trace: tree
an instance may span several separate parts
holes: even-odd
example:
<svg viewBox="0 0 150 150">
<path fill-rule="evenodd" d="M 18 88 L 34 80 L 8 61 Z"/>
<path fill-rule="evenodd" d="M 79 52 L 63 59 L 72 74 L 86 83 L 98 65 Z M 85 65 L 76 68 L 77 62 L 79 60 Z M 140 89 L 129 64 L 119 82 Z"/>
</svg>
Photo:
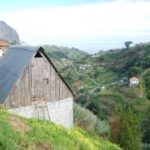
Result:
<svg viewBox="0 0 150 150">
<path fill-rule="evenodd" d="M 127 50 L 129 47 L 133 42 L 131 41 L 126 41 L 125 43 L 124 41 L 124 44 Z"/>
<path fill-rule="evenodd" d="M 134 66 L 129 69 L 130 73 L 131 76 L 135 76 L 136 74 L 136 76 L 141 74 L 143 71 L 144 70 L 140 67 Z"/>
<path fill-rule="evenodd" d="M 150 71 L 149 71 L 145 74 L 144 78 L 145 86 L 145 93 L 147 98 L 150 99 Z"/>
<path fill-rule="evenodd" d="M 127 107 L 125 108 L 121 108 L 119 112 L 118 117 L 113 121 L 113 125 L 111 122 L 111 127 L 114 127 L 111 130 L 111 137 L 113 142 L 115 142 L 121 146 L 125 150 L 140 150 L 141 148 L 140 149 L 141 136 L 139 124 L 139 120 L 137 116 L 133 111 L 131 107 Z"/>
<path fill-rule="evenodd" d="M 14 45 L 20 45 L 20 41 L 16 40 L 13 41 L 9 44 Z"/>
<path fill-rule="evenodd" d="M 128 111 L 122 112 L 121 117 L 121 128 L 120 141 L 120 145 L 126 149 L 124 150 L 138 150 L 142 149 L 140 147 L 140 129 L 138 125 L 139 125 L 139 122 L 137 117 L 133 112 L 131 109 L 126 110 Z"/>
<path fill-rule="evenodd" d="M 150 112 L 149 114 L 150 110 L 150 105 L 149 105 L 146 111 L 145 111 L 142 123 L 142 131 L 143 135 L 142 136 L 142 142 L 145 143 L 150 143 Z"/>
</svg>

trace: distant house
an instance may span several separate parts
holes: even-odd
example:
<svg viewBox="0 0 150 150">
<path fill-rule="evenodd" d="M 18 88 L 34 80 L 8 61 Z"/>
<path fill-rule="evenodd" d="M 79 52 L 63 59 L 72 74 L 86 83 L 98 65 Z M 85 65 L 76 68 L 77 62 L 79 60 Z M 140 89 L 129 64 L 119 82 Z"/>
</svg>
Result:
<svg viewBox="0 0 150 150">
<path fill-rule="evenodd" d="M 8 43 L 1 41 L 0 42 L 0 57 L 2 57 L 5 53 L 9 45 Z"/>
<path fill-rule="evenodd" d="M 129 80 L 130 84 L 130 86 L 137 85 L 139 84 L 139 79 L 135 77 L 131 77 Z"/>
<path fill-rule="evenodd" d="M 90 68 L 90 64 L 80 64 L 79 69 L 84 70 L 88 68 L 89 66 Z"/>
<path fill-rule="evenodd" d="M 63 61 L 67 60 L 65 59 L 67 58 L 62 58 Z"/>
<path fill-rule="evenodd" d="M 37 118 L 51 121 L 62 125 L 67 127 L 71 127 L 73 123 L 73 95 L 71 90 L 57 70 L 51 61 L 47 56 L 43 48 L 22 46 L 10 46 L 0 65 L 0 101 L 10 112 L 15 113 L 28 118 Z"/>
<path fill-rule="evenodd" d="M 120 81 L 120 85 L 127 85 L 129 82 L 128 78 L 126 77 L 122 77 Z"/>
</svg>

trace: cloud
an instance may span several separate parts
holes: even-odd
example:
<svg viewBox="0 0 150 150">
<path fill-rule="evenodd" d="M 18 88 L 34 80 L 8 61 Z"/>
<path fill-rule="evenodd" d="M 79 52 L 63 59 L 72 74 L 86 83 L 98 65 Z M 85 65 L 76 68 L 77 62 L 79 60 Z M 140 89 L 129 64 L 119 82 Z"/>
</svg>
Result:
<svg viewBox="0 0 150 150">
<path fill-rule="evenodd" d="M 0 17 L 9 24 L 15 28 L 16 28 L 20 35 L 21 39 L 31 44 L 46 44 L 46 43 L 63 45 L 74 46 L 83 47 L 89 44 L 94 45 L 96 40 L 99 47 L 98 41 L 105 39 L 107 40 L 116 37 L 128 37 L 139 36 L 150 35 L 150 3 L 145 1 L 137 1 L 135 2 L 119 0 L 120 1 L 116 1 L 104 3 L 100 3 L 83 5 L 73 6 L 53 7 L 39 8 L 27 9 L 15 12 L 2 15 Z"/>
</svg>

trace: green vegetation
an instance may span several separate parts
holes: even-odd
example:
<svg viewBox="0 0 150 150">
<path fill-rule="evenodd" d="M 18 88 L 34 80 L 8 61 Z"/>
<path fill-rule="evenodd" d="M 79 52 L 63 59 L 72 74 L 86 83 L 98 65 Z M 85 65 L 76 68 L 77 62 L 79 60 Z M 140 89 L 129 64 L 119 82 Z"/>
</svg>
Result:
<svg viewBox="0 0 150 150">
<path fill-rule="evenodd" d="M 68 53 L 65 53 L 65 60 L 62 60 L 62 57 L 55 57 L 56 53 L 51 52 L 51 57 L 53 58 L 55 65 L 59 70 L 61 74 L 72 89 L 74 93 L 75 97 L 75 101 L 83 107 L 88 109 L 93 112 L 97 116 L 91 117 L 94 115 L 79 109 L 77 112 L 84 115 L 79 116 L 75 116 L 77 120 L 77 125 L 81 126 L 83 129 L 88 130 L 95 132 L 95 128 L 96 120 L 107 120 L 108 123 L 111 117 L 118 114 L 117 110 L 118 106 L 122 106 L 131 105 L 133 110 L 142 120 L 144 112 L 150 102 L 149 99 L 150 84 L 149 80 L 150 74 L 149 72 L 150 68 L 150 43 L 146 43 L 144 44 L 138 44 L 133 47 L 128 46 L 128 48 L 118 49 L 107 51 L 103 51 L 93 55 L 84 55 L 81 51 L 80 56 L 71 58 L 68 50 Z M 134 76 L 137 77 L 140 82 L 137 86 L 129 86 L 129 78 Z M 142 136 L 146 135 L 147 139 L 148 130 L 144 131 L 142 129 Z M 100 129 L 96 132 L 99 134 Z M 121 80 L 123 81 L 121 84 Z M 109 138 L 109 136 L 106 137 Z"/>
<path fill-rule="evenodd" d="M 150 71 L 148 72 L 144 75 L 144 77 L 145 89 L 145 93 L 147 98 L 150 99 Z"/>
<path fill-rule="evenodd" d="M 113 61 L 108 64 L 108 68 L 109 68 L 113 71 L 118 72 L 119 75 L 122 76 L 126 75 L 130 77 L 133 76 L 138 76 L 143 72 L 150 67 L 150 45 L 148 44 L 139 45 L 128 49 L 124 51 L 124 50 L 119 53 L 119 56 L 115 57 Z"/>
<path fill-rule="evenodd" d="M 55 63 L 56 67 L 59 68 L 60 73 L 71 87 L 74 92 L 75 96 L 75 100 L 83 106 L 94 112 L 98 117 L 98 118 L 105 119 L 110 116 L 115 114 L 116 107 L 121 104 L 121 105 L 125 104 L 129 104 L 133 105 L 134 110 L 138 112 L 143 112 L 148 103 L 149 87 L 149 77 L 148 70 L 150 66 L 150 44 L 148 43 L 146 44 L 138 44 L 134 47 L 130 47 L 126 50 L 122 49 L 112 50 L 108 51 L 96 56 L 96 53 L 94 56 L 86 55 L 81 55 L 82 57 L 74 59 L 69 58 L 69 60 L 67 55 L 66 57 L 67 61 L 67 66 L 58 66 L 58 63 Z M 128 79 L 133 76 L 137 76 L 140 80 L 140 84 L 135 87 L 129 87 L 128 82 L 124 85 L 120 85 L 120 80 L 124 78 Z M 80 69 L 82 65 L 88 65 L 84 69 Z M 51 57 L 53 55 L 51 51 Z M 60 61 L 62 65 L 62 60 L 60 60 Z"/>
<path fill-rule="evenodd" d="M 61 126 L 57 125 L 54 124 L 47 121 L 42 121 L 34 119 L 26 119 L 15 116 L 10 114 L 4 110 L 0 109 L 0 149 L 3 150 L 38 150 L 42 149 L 65 150 L 100 150 L 98 149 L 107 150 L 120 150 L 120 148 L 116 145 L 109 142 L 95 135 L 84 131 L 80 129 L 75 127 L 72 129 L 67 129 Z"/>
<path fill-rule="evenodd" d="M 130 107 L 125 107 L 127 108 L 121 108 L 118 114 L 118 117 L 115 117 L 111 122 L 111 137 L 113 142 L 117 143 L 126 150 L 139 150 L 141 149 L 140 144 L 141 143 L 140 139 L 141 137 L 139 119 L 135 112 L 134 113 Z"/>
<path fill-rule="evenodd" d="M 149 146 L 144 146 L 150 143 L 150 117 L 149 113 L 150 109 L 149 104 L 150 106 L 150 43 L 144 43 L 138 44 L 131 48 L 132 41 L 127 41 L 124 43 L 126 48 L 110 50 L 108 51 L 100 51 L 96 54 L 90 55 L 83 51 L 73 48 L 62 47 L 46 45 L 44 47 L 48 55 L 53 62 L 59 72 L 70 86 L 75 96 L 75 101 L 82 106 L 74 104 L 74 121 L 75 125 L 85 130 L 84 131 L 76 127 L 72 129 L 66 129 L 62 127 L 46 121 L 41 121 L 33 119 L 24 119 L 10 114 L 5 111 L 0 109 L 0 149 L 5 150 L 21 150 L 26 149 L 31 150 L 42 149 L 71 150 L 75 149 L 86 150 L 119 150 L 120 148 L 110 143 L 99 137 L 99 135 L 104 138 L 110 139 L 121 146 L 125 150 L 140 150 L 141 136 L 142 138 L 142 145 L 148 150 Z M 141 83 L 135 86 L 129 86 L 129 78 L 134 76 L 137 77 Z M 19 44 L 17 40 L 13 39 L 11 44 Z M 125 108 L 118 112 L 118 107 Z M 139 129 L 141 126 L 142 136 Z M 131 105 L 130 109 L 127 107 L 123 107 Z M 17 34 L 16 37 L 18 39 Z"/>
<path fill-rule="evenodd" d="M 53 62 L 57 68 L 59 70 L 60 70 L 65 67 L 69 67 L 72 63 L 72 61 L 74 61 L 83 57 L 87 56 L 88 54 L 86 52 L 79 50 L 75 48 L 69 48 L 60 46 L 59 48 L 59 46 L 51 45 L 45 45 L 43 46 L 47 54 Z"/>
<path fill-rule="evenodd" d="M 150 104 L 146 110 L 145 109 L 144 115 L 142 121 L 142 128 L 141 126 L 143 133 L 142 142 L 145 143 L 150 143 Z"/>
<path fill-rule="evenodd" d="M 63 58 L 67 58 L 72 60 L 76 60 L 78 57 L 78 59 L 84 56 L 84 57 L 89 54 L 86 53 L 86 52 L 79 50 L 75 48 L 69 48 L 60 46 L 62 47 L 60 47 L 53 45 L 45 45 L 44 48 L 48 53 L 48 54 L 52 55 L 53 58 L 58 59 Z"/>
<path fill-rule="evenodd" d="M 10 41 L 10 45 L 20 45 L 20 41 L 19 40 L 15 40 L 11 42 Z"/>
<path fill-rule="evenodd" d="M 74 123 L 77 127 L 78 126 L 83 129 L 92 133 L 96 133 L 102 136 L 109 137 L 110 127 L 108 121 L 98 119 L 96 115 L 95 115 L 90 111 L 87 109 L 86 109 L 75 103 L 74 104 Z"/>
</svg>

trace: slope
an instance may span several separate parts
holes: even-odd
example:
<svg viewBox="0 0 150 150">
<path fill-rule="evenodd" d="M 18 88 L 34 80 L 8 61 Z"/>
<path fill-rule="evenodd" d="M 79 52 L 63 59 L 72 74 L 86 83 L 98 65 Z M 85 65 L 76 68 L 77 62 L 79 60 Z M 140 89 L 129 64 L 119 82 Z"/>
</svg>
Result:
<svg viewBox="0 0 150 150">
<path fill-rule="evenodd" d="M 56 125 L 47 121 L 43 121 L 32 119 L 26 119 L 10 114 L 4 110 L 0 108 L 0 149 L 3 150 L 14 150 L 18 149 L 23 150 L 46 150 L 50 149 L 55 150 L 87 150 L 120 150 L 120 148 L 116 145 L 104 140 L 104 139 L 100 138 L 95 135 L 90 134 L 78 128 L 68 129 L 64 128 L 61 126 Z"/>
<path fill-rule="evenodd" d="M 128 49 L 123 49 L 111 50 L 103 53 L 92 55 L 87 55 L 84 57 L 79 58 L 75 60 L 70 59 L 68 65 L 61 67 L 60 71 L 62 75 L 74 91 L 75 96 L 75 100 L 83 106 L 91 110 L 96 114 L 102 119 L 106 119 L 106 118 L 115 114 L 116 108 L 120 105 L 132 105 L 136 111 L 141 113 L 149 103 L 148 96 L 150 95 L 147 89 L 149 83 L 146 84 L 145 82 L 150 81 L 147 76 L 149 75 L 148 71 L 150 67 L 150 43 L 144 43 L 142 44 L 138 44 Z M 139 77 L 140 82 L 139 86 L 134 87 L 130 87 L 128 83 L 123 85 L 120 84 L 120 81 L 123 77 L 128 79 L 133 76 Z M 56 62 L 56 67 L 59 67 Z M 148 97 L 145 92 L 145 91 L 147 91 Z M 63 61 L 59 60 L 61 62 Z"/>
</svg>

